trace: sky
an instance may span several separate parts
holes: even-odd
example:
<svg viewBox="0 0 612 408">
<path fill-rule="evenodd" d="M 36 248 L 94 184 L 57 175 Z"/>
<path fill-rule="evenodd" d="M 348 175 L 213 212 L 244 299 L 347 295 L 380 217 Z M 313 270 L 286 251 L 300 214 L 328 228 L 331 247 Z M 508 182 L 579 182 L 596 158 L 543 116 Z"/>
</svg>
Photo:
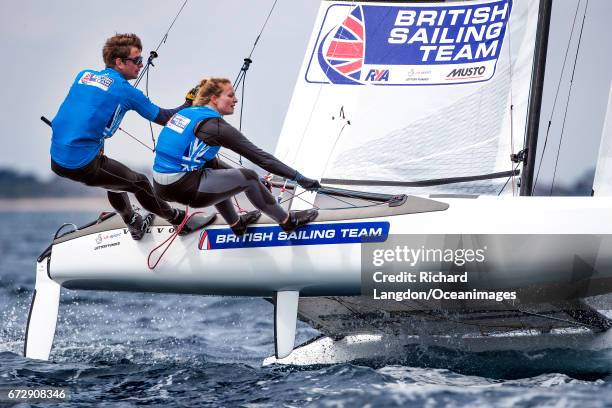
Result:
<svg viewBox="0 0 612 408">
<path fill-rule="evenodd" d="M 140 36 L 144 44 L 143 55 L 156 48 L 184 0 L 108 0 L 96 6 L 73 0 L 55 1 L 25 0 L 20 2 L 3 1 L 0 5 L 0 48 L 4 61 L 0 69 L 4 79 L 0 107 L 4 119 L 0 123 L 0 167 L 11 167 L 45 177 L 50 177 L 49 162 L 50 129 L 38 119 L 41 115 L 54 116 L 77 72 L 85 68 L 103 68 L 101 49 L 106 39 L 117 32 L 134 32 Z M 563 133 L 556 175 L 556 182 L 573 183 L 595 166 L 610 87 L 612 68 L 612 50 L 609 20 L 612 15 L 612 2 L 608 0 L 556 0 L 554 4 L 545 99 L 542 112 L 543 134 L 539 148 L 541 152 L 547 121 L 553 120 L 547 144 L 540 183 L 551 183 L 560 138 Z M 159 51 L 159 56 L 150 72 L 149 95 L 154 102 L 166 109 L 182 104 L 184 93 L 205 76 L 222 76 L 234 80 L 249 53 L 274 0 L 190 0 Z M 279 0 L 253 55 L 254 62 L 247 76 L 242 130 L 254 143 L 273 153 L 319 6 L 317 0 Z M 139 169 L 148 168 L 153 160 L 152 153 L 119 132 L 106 145 L 106 154 Z M 132 111 L 126 115 L 121 127 L 145 141 L 150 142 L 148 123 Z M 588 12 L 569 102 L 567 98 L 583 10 L 588 2 Z M 568 62 L 560 85 L 561 70 L 577 6 L 579 14 L 568 55 Z M 238 114 L 225 118 L 237 126 Z M 568 107 L 568 116 L 563 128 L 563 119 L 566 103 Z M 552 108 L 556 96 L 558 101 L 553 115 Z"/>
</svg>

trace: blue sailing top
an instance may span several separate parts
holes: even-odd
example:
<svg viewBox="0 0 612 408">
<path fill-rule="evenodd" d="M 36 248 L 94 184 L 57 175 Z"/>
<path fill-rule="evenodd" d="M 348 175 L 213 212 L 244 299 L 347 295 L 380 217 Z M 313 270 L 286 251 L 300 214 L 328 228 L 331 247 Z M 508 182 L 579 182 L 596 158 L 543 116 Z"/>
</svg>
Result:
<svg viewBox="0 0 612 408">
<path fill-rule="evenodd" d="M 135 88 L 117 71 L 111 68 L 107 68 L 101 71 L 89 70 L 81 71 L 77 76 L 52 123 L 51 159 L 61 166 L 70 169 L 81 168 L 93 160 L 103 146 L 104 139 L 112 136 L 118 128 L 126 112 L 133 109 L 148 120 L 153 121 L 158 115 L 160 108 L 154 104 L 139 90 Z"/>
<path fill-rule="evenodd" d="M 168 173 L 189 172 L 203 167 L 205 163 L 215 157 L 221 147 L 209 145 L 195 136 L 195 131 L 199 123 L 208 119 L 222 117 L 219 113 L 207 106 L 197 106 L 180 110 L 170 119 L 159 135 L 153 170 L 160 173 Z"/>
</svg>

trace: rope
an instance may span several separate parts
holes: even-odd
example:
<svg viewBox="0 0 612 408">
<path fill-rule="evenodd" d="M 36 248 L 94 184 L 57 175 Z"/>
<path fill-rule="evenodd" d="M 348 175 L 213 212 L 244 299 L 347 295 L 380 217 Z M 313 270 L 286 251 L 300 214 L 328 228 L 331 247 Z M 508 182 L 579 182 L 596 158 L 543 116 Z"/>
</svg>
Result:
<svg viewBox="0 0 612 408">
<path fill-rule="evenodd" d="M 204 214 L 204 212 L 195 212 L 190 215 L 188 214 L 189 207 L 186 207 L 184 219 L 181 223 L 176 229 L 173 234 L 159 245 L 153 249 L 152 249 L 147 258 L 147 265 L 150 270 L 155 269 L 162 259 L 167 251 L 170 247 L 176 238 L 180 233 L 183 229 L 187 222 L 194 216 L 200 214 Z M 156 261 L 151 265 L 151 259 L 156 251 L 162 248 L 165 244 L 166 246 Z"/>
<path fill-rule="evenodd" d="M 236 195 L 233 196 L 234 202 L 234 204 L 236 208 L 237 208 L 239 213 L 246 213 L 249 212 L 240 206 L 238 201 L 236 197 Z"/>
</svg>

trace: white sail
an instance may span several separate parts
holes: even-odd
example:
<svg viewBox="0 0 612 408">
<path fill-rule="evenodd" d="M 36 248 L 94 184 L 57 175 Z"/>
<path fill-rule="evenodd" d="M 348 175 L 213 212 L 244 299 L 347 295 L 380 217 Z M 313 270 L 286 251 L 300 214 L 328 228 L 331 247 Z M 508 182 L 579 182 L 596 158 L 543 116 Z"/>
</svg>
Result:
<svg viewBox="0 0 612 408">
<path fill-rule="evenodd" d="M 325 179 L 411 181 L 475 176 L 510 171 L 516 166 L 510 161 L 510 153 L 516 153 L 523 148 L 539 1 L 483 0 L 479 1 L 435 3 L 322 2 L 275 153 L 279 157 L 310 177 Z M 360 190 L 419 193 L 454 192 L 497 194 L 509 178 L 497 179 L 413 189 L 366 187 L 358 186 Z M 513 191 L 512 182 L 504 191 Z"/>
<path fill-rule="evenodd" d="M 599 155 L 596 170 L 593 186 L 593 191 L 596 196 L 612 196 L 612 85 L 610 89 L 607 111 L 602 134 L 600 145 Z"/>
</svg>

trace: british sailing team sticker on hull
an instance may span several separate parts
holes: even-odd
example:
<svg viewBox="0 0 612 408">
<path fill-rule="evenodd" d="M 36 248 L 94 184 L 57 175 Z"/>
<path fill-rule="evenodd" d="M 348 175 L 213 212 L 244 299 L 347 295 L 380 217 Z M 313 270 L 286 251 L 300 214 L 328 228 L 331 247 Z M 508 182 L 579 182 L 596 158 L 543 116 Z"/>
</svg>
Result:
<svg viewBox="0 0 612 408">
<path fill-rule="evenodd" d="M 512 7 L 512 0 L 496 0 L 458 3 L 440 3 L 407 5 L 338 3 L 332 4 L 326 10 L 305 76 L 306 82 L 354 85 L 432 85 L 469 83 L 487 81 L 493 77 L 498 59 L 501 54 L 503 42 Z"/>
<path fill-rule="evenodd" d="M 246 234 L 240 237 L 234 235 L 230 228 L 206 229 L 201 233 L 197 248 L 204 250 L 246 248 L 286 246 L 320 245 L 339 244 L 348 244 L 370 242 L 383 242 L 387 240 L 390 224 L 386 222 L 352 222 L 350 223 L 318 224 L 307 225 L 291 233 L 284 232 L 279 226 L 259 227 L 249 227 Z"/>
</svg>

